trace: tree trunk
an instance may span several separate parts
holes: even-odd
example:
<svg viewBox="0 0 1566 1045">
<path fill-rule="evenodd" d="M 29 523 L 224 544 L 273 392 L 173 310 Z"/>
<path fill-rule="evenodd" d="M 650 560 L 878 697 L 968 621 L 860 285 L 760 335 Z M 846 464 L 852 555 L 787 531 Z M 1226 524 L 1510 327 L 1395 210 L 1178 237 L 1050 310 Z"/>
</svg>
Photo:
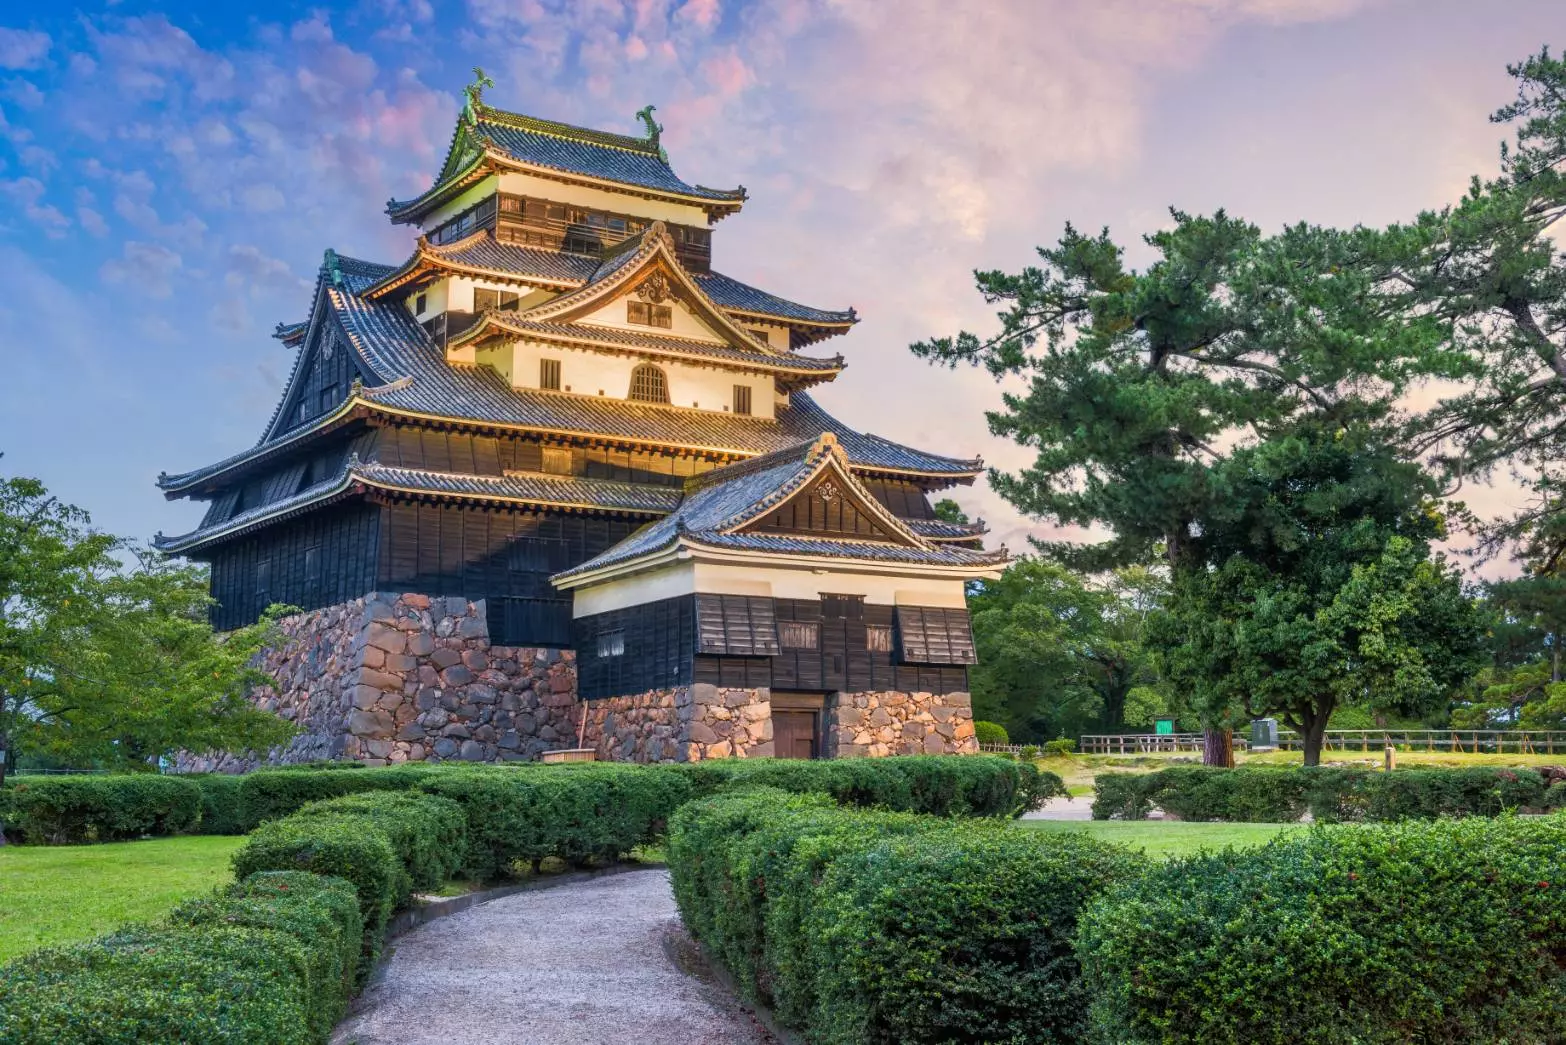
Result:
<svg viewBox="0 0 1566 1045">
<path fill-rule="evenodd" d="M 1234 767 L 1233 733 L 1232 729 L 1222 729 L 1207 727 L 1204 729 L 1203 750 L 1203 761 L 1204 765 L 1230 768 Z"/>
<path fill-rule="evenodd" d="M 1308 767 L 1318 766 L 1324 743 L 1324 737 L 1329 715 L 1323 715 L 1307 717 L 1304 724 L 1303 737 L 1303 764 Z"/>
</svg>

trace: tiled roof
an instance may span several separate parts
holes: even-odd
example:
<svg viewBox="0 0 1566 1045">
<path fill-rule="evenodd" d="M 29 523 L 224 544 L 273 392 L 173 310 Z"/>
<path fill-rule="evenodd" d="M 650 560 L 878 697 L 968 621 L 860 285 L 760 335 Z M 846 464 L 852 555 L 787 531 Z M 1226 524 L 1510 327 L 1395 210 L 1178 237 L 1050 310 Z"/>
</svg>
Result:
<svg viewBox="0 0 1566 1045">
<path fill-rule="evenodd" d="M 958 523 L 948 522 L 938 519 L 911 519 L 905 521 L 912 531 L 929 540 L 972 540 L 982 536 L 989 531 L 982 523 Z"/>
<path fill-rule="evenodd" d="M 799 304 L 755 288 L 717 272 L 692 273 L 693 278 L 715 303 L 725 309 L 794 320 L 806 323 L 835 325 L 857 322 L 857 314 L 851 309 L 844 311 L 829 311 Z"/>
<path fill-rule="evenodd" d="M 611 345 L 655 355 L 715 359 L 772 371 L 828 375 L 836 374 L 844 368 L 842 358 L 825 359 L 780 352 L 748 351 L 725 344 L 619 328 L 586 324 L 533 321 L 512 311 L 493 311 L 451 342 L 458 344 L 477 338 L 492 330 L 497 330 L 545 339 Z"/>
<path fill-rule="evenodd" d="M 522 277 L 538 277 L 564 283 L 582 284 L 587 282 L 602 263 L 595 257 L 520 245 L 499 243 L 486 230 L 443 247 L 429 246 L 425 248 L 428 253 L 458 266 Z"/>
<path fill-rule="evenodd" d="M 159 476 L 158 485 L 172 497 L 247 462 L 270 457 L 320 432 L 348 422 L 356 401 L 411 415 L 485 423 L 523 430 L 661 445 L 735 456 L 763 454 L 814 439 L 822 431 L 834 431 L 855 469 L 962 481 L 979 474 L 983 463 L 932 454 L 851 429 L 825 412 L 805 392 L 795 392 L 777 408 L 775 420 L 576 394 L 515 388 L 489 367 L 453 365 L 407 310 L 398 304 L 370 301 L 346 290 L 350 285 L 365 285 L 391 268 L 337 255 L 340 287 L 327 283 L 325 298 L 368 374 L 365 388 L 331 413 L 209 465 L 181 474 Z"/>
<path fill-rule="evenodd" d="M 235 537 L 303 510 L 344 497 L 364 487 L 405 494 L 443 495 L 504 503 L 621 512 L 642 515 L 662 515 L 675 509 L 683 493 L 677 488 L 539 473 L 516 473 L 500 476 L 453 473 L 396 467 L 349 458 L 334 476 L 284 499 L 250 509 L 218 523 L 174 538 L 157 537 L 156 546 L 165 552 L 185 552 L 217 540 Z"/>
<path fill-rule="evenodd" d="M 387 211 L 395 221 L 417 220 L 419 215 L 446 199 L 458 186 L 472 180 L 486 165 L 486 155 L 524 167 L 612 183 L 651 194 L 676 197 L 728 212 L 737 209 L 747 197 L 743 187 L 725 191 L 688 183 L 677 176 L 655 140 L 612 134 L 478 105 L 465 111 L 460 118 L 440 174 L 432 187 L 414 199 L 388 202 Z"/>
<path fill-rule="evenodd" d="M 483 107 L 478 112 L 477 131 L 516 162 L 699 199 L 724 202 L 740 202 L 744 197 L 743 189 L 717 190 L 685 182 L 677 176 L 655 143 Z"/>
<path fill-rule="evenodd" d="M 601 554 L 554 577 L 557 583 L 656 554 L 680 543 L 784 555 L 798 554 L 933 566 L 984 567 L 1006 561 L 1006 553 L 980 551 L 929 542 L 908 531 L 905 522 L 887 514 L 847 470 L 847 458 L 830 432 L 813 441 L 702 474 L 687 483 L 686 497 L 672 514 L 649 524 Z M 858 498 L 881 516 L 880 522 L 897 540 L 893 542 L 824 537 L 736 532 L 782 504 L 826 469 L 835 467 L 843 484 L 857 489 Z"/>
<path fill-rule="evenodd" d="M 355 474 L 379 488 L 418 493 L 443 494 L 482 499 L 656 514 L 671 512 L 678 504 L 682 495 L 679 488 L 541 473 L 515 473 L 499 476 L 452 473 L 395 467 L 366 461 L 355 468 Z"/>
</svg>

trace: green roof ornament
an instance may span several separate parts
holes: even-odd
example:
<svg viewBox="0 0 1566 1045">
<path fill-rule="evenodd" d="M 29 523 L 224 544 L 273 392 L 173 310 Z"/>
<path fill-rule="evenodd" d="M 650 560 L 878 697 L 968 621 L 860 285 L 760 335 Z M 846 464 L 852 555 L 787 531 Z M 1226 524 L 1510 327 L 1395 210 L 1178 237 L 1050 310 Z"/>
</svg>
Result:
<svg viewBox="0 0 1566 1045">
<path fill-rule="evenodd" d="M 657 148 L 659 158 L 667 162 L 667 154 L 660 144 L 660 135 L 663 127 L 654 120 L 652 114 L 655 110 L 656 106 L 649 104 L 634 115 L 645 124 L 648 141 Z"/>
<path fill-rule="evenodd" d="M 339 287 L 343 286 L 343 275 L 341 270 L 338 256 L 333 248 L 326 248 L 323 265 L 333 286 Z"/>
<path fill-rule="evenodd" d="M 482 103 L 482 91 L 486 88 L 494 88 L 495 84 L 492 78 L 486 75 L 481 67 L 475 66 L 473 70 L 475 81 L 463 88 L 467 97 L 466 110 L 466 115 L 474 115 Z"/>
</svg>

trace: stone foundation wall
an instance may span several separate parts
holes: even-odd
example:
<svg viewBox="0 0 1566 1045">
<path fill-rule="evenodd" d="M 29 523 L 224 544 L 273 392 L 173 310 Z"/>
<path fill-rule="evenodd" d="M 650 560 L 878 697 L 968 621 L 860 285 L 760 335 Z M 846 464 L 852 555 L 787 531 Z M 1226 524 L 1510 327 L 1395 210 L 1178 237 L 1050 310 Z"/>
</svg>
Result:
<svg viewBox="0 0 1566 1045">
<path fill-rule="evenodd" d="M 978 752 L 969 693 L 962 692 L 945 694 L 890 692 L 840 693 L 828 698 L 824 726 L 824 754 L 828 757 L 871 756 L 914 754 L 966 754 Z"/>
<path fill-rule="evenodd" d="M 586 746 L 595 748 L 600 760 L 647 762 L 686 762 L 725 757 L 767 757 L 773 755 L 770 693 L 765 689 L 735 689 L 696 684 L 631 695 L 587 700 Z"/>
<path fill-rule="evenodd" d="M 773 756 L 771 691 L 696 684 L 586 701 L 585 724 L 577 698 L 574 654 L 568 651 L 490 645 L 484 602 L 410 594 L 373 594 L 344 604 L 295 615 L 280 622 L 284 640 L 265 654 L 260 667 L 276 681 L 251 694 L 256 705 L 300 726 L 302 732 L 287 745 L 264 754 L 183 755 L 175 764 L 179 772 L 244 772 L 259 766 L 354 758 L 373 765 L 425 760 L 506 761 L 537 759 L 544 751 L 577 747 L 579 726 L 600 760 L 686 763 L 709 758 Z M 968 694 L 861 692 L 828 695 L 824 713 L 822 754 L 831 757 L 977 752 Z"/>
<path fill-rule="evenodd" d="M 499 761 L 536 759 L 543 750 L 576 746 L 575 654 L 556 650 L 490 646 L 484 602 L 412 594 L 372 594 L 362 599 L 289 617 L 280 623 L 285 641 L 266 653 L 260 668 L 277 681 L 252 693 L 256 705 L 304 728 L 288 745 L 259 756 L 253 753 L 181 757 L 177 770 L 241 772 L 263 765 L 291 764 L 323 759 L 358 759 L 373 765 L 425 760 Z"/>
</svg>

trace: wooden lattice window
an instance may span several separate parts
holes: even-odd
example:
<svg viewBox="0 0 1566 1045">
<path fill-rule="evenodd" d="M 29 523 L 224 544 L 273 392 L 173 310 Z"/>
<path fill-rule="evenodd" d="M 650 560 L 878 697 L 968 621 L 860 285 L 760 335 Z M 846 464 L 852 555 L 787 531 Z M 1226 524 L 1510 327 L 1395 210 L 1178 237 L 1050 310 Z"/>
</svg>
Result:
<svg viewBox="0 0 1566 1045">
<path fill-rule="evenodd" d="M 879 625 L 866 625 L 866 649 L 871 652 L 891 653 L 893 648 L 893 630 L 891 626 Z"/>
<path fill-rule="evenodd" d="M 819 648 L 819 623 L 811 621 L 778 621 L 780 646 L 785 649 L 802 649 L 811 650 Z"/>
<path fill-rule="evenodd" d="M 561 361 L 556 359 L 541 359 L 540 364 L 540 388 L 548 390 L 559 390 L 561 386 Z"/>
<path fill-rule="evenodd" d="M 734 385 L 733 390 L 733 413 L 741 415 L 750 415 L 752 411 L 752 389 L 747 385 Z"/>
<path fill-rule="evenodd" d="M 630 324 L 645 325 L 668 329 L 672 327 L 672 308 L 667 305 L 654 304 L 649 302 L 632 300 L 628 302 L 627 320 Z"/>
<path fill-rule="evenodd" d="M 625 655 L 625 633 L 623 629 L 601 633 L 597 638 L 597 652 L 599 657 L 617 657 Z"/>
<path fill-rule="evenodd" d="M 484 288 L 474 288 L 474 312 L 481 312 L 492 309 L 509 310 L 515 310 L 519 305 L 519 295 L 515 292 L 503 291 Z"/>
<path fill-rule="evenodd" d="M 660 368 L 649 364 L 637 365 L 632 374 L 629 398 L 635 401 L 658 403 L 666 403 L 670 402 L 666 376 Z"/>
</svg>

